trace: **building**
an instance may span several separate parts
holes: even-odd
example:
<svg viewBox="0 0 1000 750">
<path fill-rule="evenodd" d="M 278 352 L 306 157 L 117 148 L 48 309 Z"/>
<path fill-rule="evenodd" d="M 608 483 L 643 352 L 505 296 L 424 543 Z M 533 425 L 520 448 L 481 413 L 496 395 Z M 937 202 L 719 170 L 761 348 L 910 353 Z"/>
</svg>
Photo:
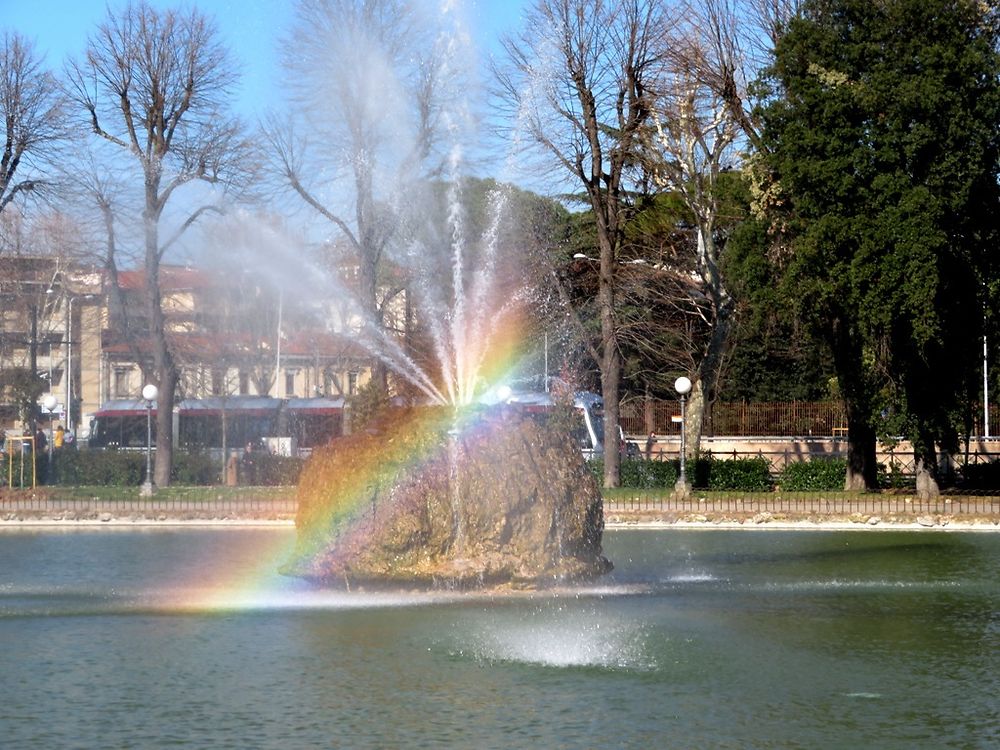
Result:
<svg viewBox="0 0 1000 750">
<path fill-rule="evenodd" d="M 87 435 L 91 416 L 109 399 L 139 397 L 152 369 L 144 274 L 140 271 L 122 271 L 114 283 L 108 273 L 72 266 L 52 257 L 1 256 L 0 261 L 0 371 L 8 376 L 0 379 L 0 427 L 19 429 L 30 420 L 17 398 L 17 373 L 37 372 L 41 389 L 34 402 L 40 404 L 49 393 L 57 399 L 56 417 L 82 438 Z M 266 279 L 246 273 L 231 275 L 185 266 L 161 266 L 160 287 L 168 337 L 180 369 L 177 399 L 227 395 L 268 395 L 280 398 L 352 395 L 370 379 L 371 355 L 345 334 L 345 322 L 333 303 L 322 300 L 289 299 L 269 286 Z"/>
</svg>

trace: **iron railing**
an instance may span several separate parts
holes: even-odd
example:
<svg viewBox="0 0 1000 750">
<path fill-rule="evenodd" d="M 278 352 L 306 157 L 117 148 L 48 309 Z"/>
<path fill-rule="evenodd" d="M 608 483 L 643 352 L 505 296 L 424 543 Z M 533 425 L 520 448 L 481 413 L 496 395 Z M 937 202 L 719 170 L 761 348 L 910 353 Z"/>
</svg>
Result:
<svg viewBox="0 0 1000 750">
<path fill-rule="evenodd" d="M 794 516 L 848 517 L 852 514 L 888 516 L 956 516 L 1000 518 L 1000 497 L 948 493 L 934 500 L 924 501 L 911 494 L 819 492 L 812 493 L 694 492 L 684 498 L 663 490 L 619 489 L 605 493 L 604 506 L 605 515 L 644 513 L 726 514 L 748 516 L 764 512 Z M 153 499 L 131 498 L 45 498 L 14 492 L 0 500 L 0 518 L 26 513 L 65 518 L 97 517 L 102 514 L 118 517 L 219 519 L 228 517 L 246 520 L 278 518 L 291 519 L 297 510 L 295 498 L 198 500 L 182 498 Z"/>
<path fill-rule="evenodd" d="M 146 516 L 167 515 L 173 517 L 190 514 L 200 517 L 235 516 L 239 517 L 262 516 L 293 516 L 297 509 L 297 502 L 294 497 L 274 498 L 224 498 L 198 499 L 178 497 L 166 498 L 140 498 L 135 494 L 131 497 L 92 497 L 49 498 L 27 493 L 18 492 L 5 495 L 0 501 L 0 514 L 22 512 L 54 514 L 62 513 L 75 515 L 108 513 L 114 515 L 142 515 Z"/>
<path fill-rule="evenodd" d="M 846 408 L 840 400 L 814 402 L 714 402 L 706 407 L 703 431 L 705 437 L 718 436 L 744 437 L 749 436 L 792 436 L 847 437 Z M 661 435 L 679 434 L 680 425 L 672 419 L 680 416 L 680 406 L 678 400 L 624 399 L 620 405 L 620 420 L 623 430 L 629 435 L 647 435 L 651 432 Z M 990 423 L 993 434 L 1000 434 L 1000 406 L 990 405 Z M 974 415 L 972 434 L 978 436 L 984 435 L 983 414 L 979 412 Z"/>
<path fill-rule="evenodd" d="M 733 436 L 838 436 L 846 433 L 846 413 L 843 403 L 838 401 L 815 402 L 725 403 L 721 402 L 710 404 L 706 409 L 703 431 L 704 436 L 722 435 Z M 641 399 L 623 401 L 620 407 L 620 421 L 625 432 L 632 435 L 648 435 L 651 431 L 661 435 L 679 434 L 680 426 L 673 418 L 681 416 L 679 401 L 667 400 Z"/>
</svg>

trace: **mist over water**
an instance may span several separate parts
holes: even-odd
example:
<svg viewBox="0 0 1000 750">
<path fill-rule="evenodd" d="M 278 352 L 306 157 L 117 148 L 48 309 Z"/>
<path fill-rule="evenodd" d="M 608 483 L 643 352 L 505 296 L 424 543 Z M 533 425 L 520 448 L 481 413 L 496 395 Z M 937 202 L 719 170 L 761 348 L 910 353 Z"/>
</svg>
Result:
<svg viewBox="0 0 1000 750">
<path fill-rule="evenodd" d="M 454 3 L 399 6 L 400 18 L 386 12 L 362 16 L 348 4 L 311 5 L 284 43 L 292 115 L 269 122 L 266 148 L 284 157 L 283 166 L 329 215 L 325 218 L 286 185 L 281 201 L 296 210 L 290 223 L 304 223 L 301 237 L 265 217 L 236 211 L 220 224 L 214 238 L 286 301 L 325 300 L 335 330 L 354 339 L 431 404 L 468 405 L 494 385 L 484 371 L 492 358 L 518 356 L 496 346 L 495 338 L 502 328 L 516 325 L 515 313 L 533 291 L 498 285 L 498 256 L 503 230 L 510 222 L 507 188 L 501 182 L 486 198 L 485 220 L 472 220 L 467 181 L 476 170 L 474 154 L 486 138 L 475 70 L 477 54 L 462 18 L 464 6 Z M 365 265 L 358 248 L 378 259 L 380 319 L 356 285 L 341 278 L 354 264 Z M 411 305 L 434 360 L 416 361 L 400 334 L 404 306 Z M 514 177 L 518 169 L 513 151 L 503 163 L 501 179 Z"/>
</svg>

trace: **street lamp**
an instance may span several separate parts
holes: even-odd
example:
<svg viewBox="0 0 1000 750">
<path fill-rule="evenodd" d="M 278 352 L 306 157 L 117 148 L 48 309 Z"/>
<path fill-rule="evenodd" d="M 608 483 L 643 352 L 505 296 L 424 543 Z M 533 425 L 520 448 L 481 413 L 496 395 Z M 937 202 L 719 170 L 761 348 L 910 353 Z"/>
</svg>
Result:
<svg viewBox="0 0 1000 750">
<path fill-rule="evenodd" d="M 142 390 L 142 397 L 146 400 L 147 421 L 146 462 L 146 476 L 140 492 L 141 496 L 148 497 L 152 496 L 155 490 L 152 477 L 151 449 L 152 445 L 151 414 L 154 402 L 158 396 L 158 389 L 156 385 L 152 384 L 146 384 Z"/>
<path fill-rule="evenodd" d="M 49 413 L 50 419 L 50 426 L 48 446 L 48 476 L 46 483 L 51 480 L 51 472 L 53 456 L 53 441 L 54 437 L 53 424 L 57 403 L 57 398 L 50 393 L 43 400 L 42 404 L 45 410 Z"/>
<path fill-rule="evenodd" d="M 675 492 L 685 496 L 690 493 L 691 488 L 686 477 L 686 395 L 691 391 L 692 385 L 691 380 L 684 376 L 676 378 L 674 385 L 676 392 L 680 395 L 681 413 L 681 435 L 679 469 L 679 477 L 675 486 Z"/>
</svg>

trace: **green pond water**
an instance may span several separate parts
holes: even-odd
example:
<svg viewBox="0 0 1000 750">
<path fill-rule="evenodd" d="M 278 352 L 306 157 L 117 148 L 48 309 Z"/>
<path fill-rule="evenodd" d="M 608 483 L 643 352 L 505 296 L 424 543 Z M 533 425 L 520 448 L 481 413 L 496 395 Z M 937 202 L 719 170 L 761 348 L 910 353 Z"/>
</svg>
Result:
<svg viewBox="0 0 1000 750">
<path fill-rule="evenodd" d="M 0 529 L 0 747 L 22 749 L 89 748 L 1000 748 L 1000 533 L 617 530 L 606 533 L 605 548 L 617 569 L 597 584 L 555 593 L 507 596 L 330 592 L 275 574 L 293 541 L 292 529 Z"/>
</svg>

